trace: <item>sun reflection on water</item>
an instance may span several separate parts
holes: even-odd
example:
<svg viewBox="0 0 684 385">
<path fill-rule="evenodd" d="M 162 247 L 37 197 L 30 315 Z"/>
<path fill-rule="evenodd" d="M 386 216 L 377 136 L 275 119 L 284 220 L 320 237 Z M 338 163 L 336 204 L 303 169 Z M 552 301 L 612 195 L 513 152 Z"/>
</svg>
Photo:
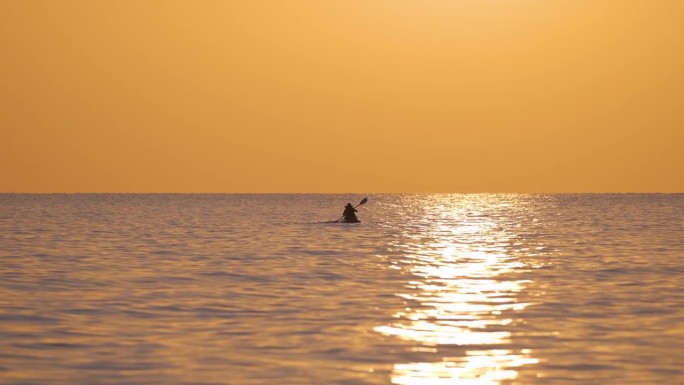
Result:
<svg viewBox="0 0 684 385">
<path fill-rule="evenodd" d="M 514 240 L 504 229 L 506 224 L 496 223 L 496 217 L 477 214 L 450 218 L 442 214 L 453 209 L 454 202 L 446 200 L 432 206 L 426 214 L 432 226 L 428 240 L 407 234 L 405 239 L 410 241 L 395 245 L 402 250 L 403 258 L 396 264 L 414 277 L 406 285 L 406 292 L 397 294 L 407 302 L 406 310 L 395 314 L 396 322 L 374 328 L 377 332 L 417 344 L 413 351 L 431 350 L 440 360 L 432 362 L 395 363 L 391 383 L 403 385 L 452 384 L 495 385 L 515 379 L 521 366 L 537 363 L 530 349 L 513 347 L 511 326 L 515 321 L 515 312 L 523 309 L 531 304 L 517 300 L 518 295 L 529 281 L 515 277 L 518 272 L 529 267 L 507 251 Z M 455 348 L 461 356 L 442 356 Z"/>
</svg>

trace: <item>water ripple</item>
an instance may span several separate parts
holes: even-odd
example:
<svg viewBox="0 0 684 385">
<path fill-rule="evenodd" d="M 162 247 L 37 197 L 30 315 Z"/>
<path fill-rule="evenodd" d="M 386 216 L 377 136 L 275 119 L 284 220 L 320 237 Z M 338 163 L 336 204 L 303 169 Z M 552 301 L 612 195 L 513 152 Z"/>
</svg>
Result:
<svg viewBox="0 0 684 385">
<path fill-rule="evenodd" d="M 315 223 L 338 218 L 344 203 L 361 198 L 347 195 L 28 195 L 0 194 L 0 384 L 224 384 L 239 385 L 290 384 L 466 384 L 479 385 L 599 383 L 605 385 L 684 383 L 684 328 L 684 291 L 680 282 L 684 266 L 684 195 L 629 195 L 402 194 L 373 196 L 359 211 L 361 225 L 331 225 Z"/>
</svg>

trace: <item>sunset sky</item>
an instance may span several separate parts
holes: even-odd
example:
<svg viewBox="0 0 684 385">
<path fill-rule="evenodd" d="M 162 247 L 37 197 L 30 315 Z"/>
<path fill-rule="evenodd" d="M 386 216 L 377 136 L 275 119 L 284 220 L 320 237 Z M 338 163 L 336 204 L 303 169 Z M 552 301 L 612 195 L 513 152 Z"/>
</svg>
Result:
<svg viewBox="0 0 684 385">
<path fill-rule="evenodd" d="M 115 0 L 1 0 L 0 11 L 0 192 L 653 192 L 684 192 L 684 0 L 576 0 L 437 0 L 243 1 Z"/>
</svg>

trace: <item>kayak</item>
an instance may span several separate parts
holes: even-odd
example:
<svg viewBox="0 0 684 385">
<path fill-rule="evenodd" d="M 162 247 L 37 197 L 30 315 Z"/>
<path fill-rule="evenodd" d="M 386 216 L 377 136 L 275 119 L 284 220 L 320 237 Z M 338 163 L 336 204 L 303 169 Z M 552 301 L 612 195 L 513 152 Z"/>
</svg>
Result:
<svg viewBox="0 0 684 385">
<path fill-rule="evenodd" d="M 319 222 L 317 223 L 326 224 L 350 224 L 361 223 L 361 221 L 352 222 L 340 220 L 341 221 L 333 221 Z"/>
<path fill-rule="evenodd" d="M 337 223 L 351 223 L 349 224 L 357 223 L 361 223 L 361 221 L 360 220 L 352 221 L 340 220 L 342 221 L 337 221 Z"/>
</svg>

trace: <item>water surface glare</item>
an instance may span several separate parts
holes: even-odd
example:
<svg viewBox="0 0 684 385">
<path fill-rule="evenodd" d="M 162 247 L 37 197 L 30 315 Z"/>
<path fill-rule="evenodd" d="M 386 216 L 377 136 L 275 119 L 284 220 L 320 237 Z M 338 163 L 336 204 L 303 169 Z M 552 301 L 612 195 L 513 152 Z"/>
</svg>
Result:
<svg viewBox="0 0 684 385">
<path fill-rule="evenodd" d="M 339 195 L 230 195 L 100 194 L 50 195 L 0 194 L 0 384 L 229 384 L 233 385 L 298 384 L 500 385 L 509 384 L 684 384 L 684 194 L 593 194 L 581 195 L 477 194 L 403 194 L 373 195 L 358 211 L 362 224 L 321 223 L 339 218 L 346 202 L 357 203 L 363 196 Z"/>
</svg>

